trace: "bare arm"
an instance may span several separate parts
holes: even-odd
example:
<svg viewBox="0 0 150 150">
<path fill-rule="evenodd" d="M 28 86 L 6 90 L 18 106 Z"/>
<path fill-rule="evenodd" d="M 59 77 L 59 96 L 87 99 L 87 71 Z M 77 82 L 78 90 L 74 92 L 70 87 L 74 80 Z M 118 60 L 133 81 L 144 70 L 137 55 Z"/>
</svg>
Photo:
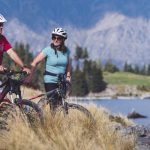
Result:
<svg viewBox="0 0 150 150">
<path fill-rule="evenodd" d="M 26 82 L 30 82 L 33 76 L 35 69 L 38 64 L 39 63 L 45 58 L 45 54 L 44 56 L 43 52 L 40 52 L 34 59 L 31 64 L 31 68 L 32 66 L 31 70 L 31 74 L 26 78 Z"/>
<path fill-rule="evenodd" d="M 13 49 L 9 49 L 7 52 L 7 53 L 12 60 L 22 68 L 24 67 L 24 65 L 22 61 L 17 54 Z"/>
<path fill-rule="evenodd" d="M 44 52 L 40 52 L 34 59 L 31 64 L 32 70 L 31 68 L 32 75 L 35 69 L 39 62 L 40 63 L 46 56 L 42 53 Z"/>
<path fill-rule="evenodd" d="M 31 64 L 31 66 L 35 68 L 39 62 L 40 62 L 45 58 L 45 54 L 44 56 L 43 52 L 40 52 L 34 59 Z"/>
<path fill-rule="evenodd" d="M 70 83 L 71 81 L 71 60 L 72 59 L 68 58 L 68 62 L 66 70 L 67 79 Z"/>
<path fill-rule="evenodd" d="M 28 72 L 26 73 L 31 73 L 31 70 L 25 66 L 24 65 L 24 64 L 15 51 L 11 48 L 11 49 L 8 50 L 7 53 L 12 60 L 24 70 L 22 71 Z"/>
</svg>

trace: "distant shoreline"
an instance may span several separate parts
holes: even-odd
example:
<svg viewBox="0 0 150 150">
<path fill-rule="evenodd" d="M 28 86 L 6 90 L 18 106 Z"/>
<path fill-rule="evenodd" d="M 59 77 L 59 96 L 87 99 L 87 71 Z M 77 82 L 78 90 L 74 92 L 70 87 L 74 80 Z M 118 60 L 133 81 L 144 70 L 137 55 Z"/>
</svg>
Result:
<svg viewBox="0 0 150 150">
<path fill-rule="evenodd" d="M 89 100 L 138 100 L 136 99 L 142 100 L 146 99 L 150 100 L 150 91 L 143 91 L 139 90 L 136 86 L 122 85 L 113 85 L 109 84 L 105 90 L 98 93 L 93 93 L 91 92 L 87 95 L 82 97 L 78 96 L 72 96 L 68 99 L 75 100 L 86 100 L 84 99 Z"/>
<path fill-rule="evenodd" d="M 102 97 L 74 97 L 72 96 L 67 99 L 72 100 L 138 100 L 136 99 L 144 100 L 145 99 L 150 100 L 150 96 L 147 96 L 143 97 L 145 96 L 140 97 L 128 96 L 118 96 L 114 97 L 108 96 L 104 97 L 106 96 Z"/>
</svg>

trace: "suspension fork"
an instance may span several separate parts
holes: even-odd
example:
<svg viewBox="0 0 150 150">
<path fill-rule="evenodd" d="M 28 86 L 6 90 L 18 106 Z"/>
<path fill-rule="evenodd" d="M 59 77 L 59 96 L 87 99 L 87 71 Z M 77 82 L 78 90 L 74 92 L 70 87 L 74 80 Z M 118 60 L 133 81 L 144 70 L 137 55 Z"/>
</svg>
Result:
<svg viewBox="0 0 150 150">
<path fill-rule="evenodd" d="M 62 98 L 62 104 L 64 108 L 66 114 L 68 114 L 68 103 L 64 100 L 66 99 Z"/>
<path fill-rule="evenodd" d="M 12 97 L 12 92 L 9 92 L 11 102 L 14 103 L 13 96 Z"/>
</svg>

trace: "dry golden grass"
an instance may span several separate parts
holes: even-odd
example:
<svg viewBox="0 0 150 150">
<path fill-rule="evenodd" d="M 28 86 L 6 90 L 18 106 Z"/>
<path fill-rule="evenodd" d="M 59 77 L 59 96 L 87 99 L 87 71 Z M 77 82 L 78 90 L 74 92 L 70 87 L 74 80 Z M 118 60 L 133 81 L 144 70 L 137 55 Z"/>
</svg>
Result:
<svg viewBox="0 0 150 150">
<path fill-rule="evenodd" d="M 89 106 L 88 108 L 94 117 L 96 121 L 94 123 L 89 120 L 82 115 L 80 117 L 76 116 L 76 113 L 72 113 L 70 117 L 64 117 L 61 115 L 52 116 L 46 108 L 45 113 L 45 124 L 43 127 L 39 125 L 31 128 L 28 124 L 26 120 L 22 120 L 19 114 L 14 120 L 9 120 L 9 125 L 10 131 L 4 133 L 0 135 L 0 149 L 13 150 L 92 150 L 130 150 L 134 149 L 135 139 L 133 135 L 127 136 L 123 135 L 120 131 L 115 130 L 116 121 L 110 121 L 108 113 L 105 109 L 101 108 L 98 109 L 94 106 Z M 126 124 L 130 124 L 129 120 L 125 120 Z"/>
<path fill-rule="evenodd" d="M 24 99 L 28 99 L 32 97 L 36 96 L 42 93 L 42 91 L 38 90 L 34 90 L 34 89 L 23 86 L 21 88 L 22 95 Z M 33 101 L 37 101 L 40 99 L 38 98 Z"/>
</svg>

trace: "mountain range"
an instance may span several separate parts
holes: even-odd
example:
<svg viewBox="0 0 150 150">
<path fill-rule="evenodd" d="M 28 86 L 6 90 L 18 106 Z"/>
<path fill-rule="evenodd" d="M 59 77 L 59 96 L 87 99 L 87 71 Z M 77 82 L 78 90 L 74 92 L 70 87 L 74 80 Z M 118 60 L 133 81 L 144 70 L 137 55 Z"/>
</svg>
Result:
<svg viewBox="0 0 150 150">
<path fill-rule="evenodd" d="M 139 0 L 131 0 L 133 1 L 126 0 L 126 3 L 122 1 L 116 0 L 92 0 L 94 1 L 86 0 L 81 1 L 77 0 L 76 1 L 70 0 L 52 0 L 49 2 L 46 0 L 45 1 L 39 0 L 35 1 L 35 0 L 26 1 L 16 0 L 10 5 L 10 0 L 0 0 L 2 5 L 0 5 L 0 9 L 7 18 L 8 22 L 6 25 L 5 34 L 13 45 L 16 41 L 30 44 L 31 50 L 35 54 L 50 43 L 51 35 L 50 35 L 53 28 L 60 25 L 67 30 L 68 34 L 68 39 L 66 43 L 71 50 L 72 57 L 75 51 L 75 47 L 78 45 L 88 50 L 90 58 L 94 60 L 100 60 L 105 63 L 110 58 L 116 65 L 121 66 L 126 62 L 139 65 L 150 64 L 150 10 L 150 6 L 150 2 L 143 0 L 142 2 Z M 2 7 L 3 6 L 7 7 L 7 11 Z"/>
</svg>

